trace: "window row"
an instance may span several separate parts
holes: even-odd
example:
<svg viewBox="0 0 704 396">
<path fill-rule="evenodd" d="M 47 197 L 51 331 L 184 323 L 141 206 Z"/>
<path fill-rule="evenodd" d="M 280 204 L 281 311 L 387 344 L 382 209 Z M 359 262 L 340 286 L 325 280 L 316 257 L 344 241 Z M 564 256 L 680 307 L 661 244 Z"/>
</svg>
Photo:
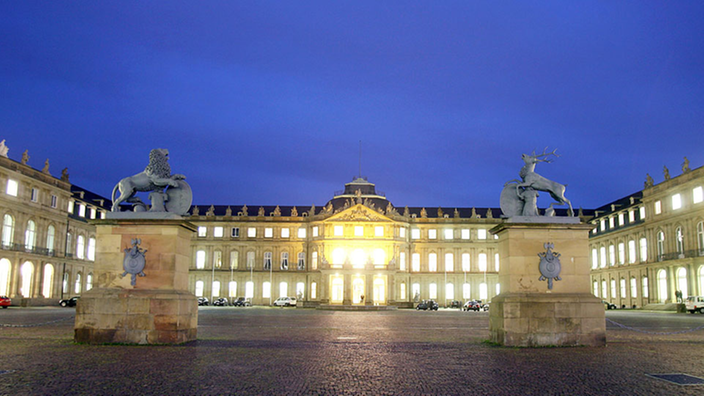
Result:
<svg viewBox="0 0 704 396">
<path fill-rule="evenodd" d="M 52 255 L 56 252 L 56 228 L 52 225 L 47 226 L 45 245 L 44 251 L 38 251 L 37 236 L 38 232 L 36 224 L 33 220 L 28 220 L 25 229 L 23 246 L 27 250 Z M 14 243 L 15 223 L 14 218 L 8 214 L 4 214 L 3 220 L 1 240 L 3 249 L 11 249 Z M 89 238 L 86 246 L 85 238 L 82 235 L 77 237 L 76 246 L 76 256 L 80 259 L 88 258 L 90 260 L 94 260 L 96 243 L 94 238 Z M 67 236 L 67 247 L 72 248 L 71 237 L 70 232 Z"/>
<path fill-rule="evenodd" d="M 601 218 L 598 222 L 598 227 L 592 228 L 592 233 L 602 232 L 635 223 L 635 222 L 644 220 L 646 215 L 645 211 L 645 207 L 641 206 L 641 207 L 624 211 L 612 216 Z"/>
<path fill-rule="evenodd" d="M 20 276 L 18 286 L 17 295 L 29 298 L 40 296 L 46 298 L 54 298 L 58 295 L 54 289 L 54 280 L 55 270 L 54 265 L 50 264 L 45 264 L 41 274 L 42 280 L 40 285 L 39 296 L 33 288 L 38 284 L 34 281 L 35 275 L 35 266 L 31 261 L 26 261 L 20 266 L 19 271 Z M 92 289 L 93 276 L 90 272 L 85 279 L 85 285 L 81 271 L 76 274 L 73 284 L 69 283 L 69 273 L 65 272 L 62 281 L 62 291 L 65 296 L 72 293 L 78 294 L 82 293 L 84 286 L 86 291 Z M 0 295 L 10 295 L 11 264 L 9 260 L 5 259 L 0 259 Z"/>
<path fill-rule="evenodd" d="M 683 198 L 681 193 L 675 193 L 670 198 L 671 208 L 673 211 L 681 209 L 683 206 Z M 704 201 L 704 190 L 700 185 L 692 189 L 692 203 L 696 204 L 700 203 Z M 663 210 L 662 200 L 658 200 L 654 202 L 654 214 L 657 215 L 661 214 Z"/>
</svg>

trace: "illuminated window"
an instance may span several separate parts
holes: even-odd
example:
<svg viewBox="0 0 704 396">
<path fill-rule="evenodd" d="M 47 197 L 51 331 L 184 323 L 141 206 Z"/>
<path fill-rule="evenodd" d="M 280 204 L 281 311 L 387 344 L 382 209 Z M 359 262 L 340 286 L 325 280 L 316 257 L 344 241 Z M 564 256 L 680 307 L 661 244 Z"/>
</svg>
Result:
<svg viewBox="0 0 704 396">
<path fill-rule="evenodd" d="M 432 299 L 437 300 L 437 285 L 434 283 L 430 283 L 429 288 L 429 298 Z"/>
<path fill-rule="evenodd" d="M 484 272 L 487 270 L 487 255 L 484 253 L 480 253 L 478 256 L 478 263 L 479 271 Z"/>
<path fill-rule="evenodd" d="M 67 211 L 72 214 L 74 211 L 74 201 L 70 200 L 68 203 L 68 207 Z"/>
<path fill-rule="evenodd" d="M 697 225 L 697 238 L 700 255 L 704 252 L 704 222 L 699 222 Z M 704 288 L 704 283 L 701 283 L 701 287 Z"/>
<path fill-rule="evenodd" d="M 614 217 L 610 217 L 609 220 L 609 228 L 611 229 L 615 228 L 615 226 Z"/>
<path fill-rule="evenodd" d="M 272 252 L 265 252 L 264 255 L 263 268 L 264 270 L 268 270 L 272 269 Z"/>
<path fill-rule="evenodd" d="M 645 237 L 641 237 L 643 238 L 640 238 L 640 261 L 642 262 L 646 262 L 647 260 L 647 240 Z"/>
<path fill-rule="evenodd" d="M 675 241 L 677 252 L 679 255 L 684 254 L 684 243 L 683 238 L 684 240 L 682 229 L 681 227 L 678 227 L 675 232 Z"/>
<path fill-rule="evenodd" d="M 13 217 L 6 213 L 3 220 L 2 239 L 2 243 L 3 247 L 8 248 L 12 244 L 14 231 L 14 221 Z"/>
<path fill-rule="evenodd" d="M 630 279 L 631 297 L 632 298 L 637 298 L 637 282 L 635 277 L 631 277 Z"/>
<path fill-rule="evenodd" d="M 334 236 L 343 236 L 343 226 L 336 225 L 335 227 L 334 225 Z"/>
<path fill-rule="evenodd" d="M 599 290 L 598 283 L 597 281 L 593 281 L 593 292 L 594 296 L 599 297 Z"/>
<path fill-rule="evenodd" d="M 418 253 L 413 253 L 412 256 L 412 271 L 415 272 L 419 272 L 420 270 L 420 254 Z"/>
<path fill-rule="evenodd" d="M 297 236 L 302 239 L 306 238 L 306 228 L 299 228 L 298 231 Z"/>
<path fill-rule="evenodd" d="M 318 237 L 319 235 L 319 229 L 316 225 L 314 228 L 313 226 L 313 237 Z"/>
<path fill-rule="evenodd" d="M 497 283 L 496 286 L 496 295 L 500 294 L 501 285 Z"/>
<path fill-rule="evenodd" d="M 437 272 L 437 257 L 436 253 L 430 253 L 428 258 L 429 262 L 428 261 L 429 271 L 432 272 Z"/>
<path fill-rule="evenodd" d="M 453 272 L 454 270 L 454 257 L 452 253 L 446 253 L 445 256 L 445 271 L 449 272 Z"/>
<path fill-rule="evenodd" d="M 600 249 L 600 267 L 602 268 L 606 267 L 607 261 L 606 252 L 606 248 L 603 246 L 601 246 Z"/>
<path fill-rule="evenodd" d="M 373 253 L 373 264 L 376 265 L 384 265 L 386 260 L 385 253 L 384 249 L 378 248 L 380 249 L 375 249 Z"/>
<path fill-rule="evenodd" d="M 237 282 L 235 281 L 230 281 L 228 285 L 228 297 L 232 298 L 237 297 Z"/>
<path fill-rule="evenodd" d="M 431 239 L 437 239 L 437 230 L 435 229 L 429 229 L 428 232 L 428 238 Z"/>
<path fill-rule="evenodd" d="M 271 298 L 271 283 L 267 281 L 265 282 L 263 282 L 262 294 L 262 298 Z"/>
<path fill-rule="evenodd" d="M 611 266 L 615 265 L 615 248 L 613 244 L 612 244 L 610 245 L 609 246 L 609 263 Z"/>
<path fill-rule="evenodd" d="M 240 235 L 240 231 L 239 227 L 232 227 L 231 230 L 231 237 L 233 237 L 238 238 Z"/>
<path fill-rule="evenodd" d="M 249 227 L 247 231 L 247 235 L 249 238 L 253 238 L 256 237 L 256 228 L 252 227 Z"/>
<path fill-rule="evenodd" d="M 204 282 L 202 281 L 196 281 L 195 286 L 195 294 L 197 297 L 201 297 L 203 296 L 204 286 Z"/>
<path fill-rule="evenodd" d="M 264 238 L 273 238 L 273 228 L 265 228 Z"/>
<path fill-rule="evenodd" d="M 296 285 L 296 297 L 299 299 L 303 299 L 305 296 L 305 284 L 302 282 L 298 282 Z"/>
<path fill-rule="evenodd" d="M 81 292 L 81 275 L 79 272 L 76 276 L 74 291 L 75 293 L 80 294 Z M 28 295 L 24 295 L 27 297 L 28 297 Z M 27 291 L 29 289 L 28 287 Z"/>
<path fill-rule="evenodd" d="M 648 289 L 648 280 L 647 276 L 643 276 L 642 279 L 641 285 L 643 298 L 648 298 L 649 294 Z M 704 284 L 704 283 L 700 283 L 700 284 Z"/>
<path fill-rule="evenodd" d="M 312 282 L 311 285 L 311 291 L 310 296 L 311 294 L 311 299 L 316 299 L 317 297 L 317 284 L 316 282 Z"/>
<path fill-rule="evenodd" d="M 400 285 L 400 298 L 401 300 L 405 300 L 407 299 L 406 292 L 406 283 L 403 283 L 403 281 Z"/>
<path fill-rule="evenodd" d="M 625 244 L 622 242 L 621 241 L 618 245 L 618 261 L 621 265 L 625 263 Z"/>
<path fill-rule="evenodd" d="M 662 210 L 661 203 L 661 201 L 659 200 L 655 202 L 654 207 L 654 212 L 656 215 L 661 214 Z"/>
<path fill-rule="evenodd" d="M 33 202 L 38 202 L 39 196 L 39 190 L 35 188 L 32 188 L 31 191 L 30 200 Z"/>
<path fill-rule="evenodd" d="M 222 267 L 222 252 L 218 250 L 215 250 L 213 253 L 213 267 L 218 269 Z"/>
<path fill-rule="evenodd" d="M 251 281 L 249 281 L 245 283 L 245 298 L 247 298 L 251 300 L 254 296 L 254 283 Z"/>
<path fill-rule="evenodd" d="M 364 227 L 362 226 L 355 226 L 354 229 L 354 235 L 359 237 L 364 236 Z"/>
<path fill-rule="evenodd" d="M 465 240 L 469 240 L 470 238 L 470 230 L 468 229 L 462 229 L 461 232 L 461 239 Z"/>
<path fill-rule="evenodd" d="M 214 226 L 213 236 L 217 238 L 222 238 L 224 235 L 223 227 L 219 226 L 215 227 Z"/>
<path fill-rule="evenodd" d="M 212 297 L 219 297 L 220 295 L 220 282 L 218 281 L 213 281 L 212 286 L 212 294 L 211 292 Z"/>
<path fill-rule="evenodd" d="M 78 204 L 79 214 L 80 217 L 85 217 L 85 209 L 86 209 L 85 205 L 82 204 Z"/>
<path fill-rule="evenodd" d="M 499 272 L 500 265 L 499 254 L 497 253 L 495 253 L 495 271 L 498 272 Z"/>
<path fill-rule="evenodd" d="M 485 283 L 480 283 L 479 288 L 480 299 L 482 300 L 486 300 L 488 297 L 488 291 L 487 284 Z"/>
<path fill-rule="evenodd" d="M 290 228 L 282 228 L 281 231 L 281 238 L 290 238 Z"/>
<path fill-rule="evenodd" d="M 85 241 L 83 236 L 81 235 L 80 234 L 77 238 L 77 243 L 76 254 L 77 258 L 82 259 L 84 259 L 85 255 Z"/>
<path fill-rule="evenodd" d="M 402 227 L 399 230 L 399 235 L 401 238 L 405 238 L 406 236 L 406 228 Z"/>
<path fill-rule="evenodd" d="M 629 214 L 629 221 L 630 223 L 634 223 L 635 221 L 635 212 L 636 211 L 632 210 L 628 212 Z"/>
<path fill-rule="evenodd" d="M 6 195 L 15 196 L 15 198 L 18 194 L 18 182 L 14 180 L 10 179 L 8 179 L 6 192 L 8 194 Z"/>
<path fill-rule="evenodd" d="M 450 283 L 447 283 L 445 286 L 445 299 L 448 300 L 454 300 L 454 284 Z"/>
<path fill-rule="evenodd" d="M 205 251 L 201 250 L 200 250 L 196 252 L 196 268 L 199 269 L 205 269 L 206 255 Z"/>
<path fill-rule="evenodd" d="M 288 286 L 287 282 L 280 282 L 279 289 L 279 297 L 287 297 L 288 295 Z"/>
<path fill-rule="evenodd" d="M 461 257 L 462 263 L 462 268 L 463 272 L 469 272 L 470 270 L 470 254 L 468 253 L 463 253 Z"/>
<path fill-rule="evenodd" d="M 300 271 L 305 270 L 305 253 L 303 252 L 299 252 L 298 254 L 298 258 L 297 269 Z"/>
<path fill-rule="evenodd" d="M 89 238 L 88 242 L 88 246 L 87 255 L 88 260 L 94 261 L 95 260 L 95 256 L 96 242 L 95 238 Z"/>
<path fill-rule="evenodd" d="M 626 286 L 626 280 L 623 278 L 621 278 L 619 284 L 620 282 L 620 292 L 621 298 L 626 298 L 627 296 L 626 291 L 627 293 Z"/>
<path fill-rule="evenodd" d="M 253 269 L 255 262 L 255 252 L 251 251 L 248 251 L 246 257 L 246 265 L 249 270 Z"/>
<path fill-rule="evenodd" d="M 592 250 L 592 269 L 597 269 L 598 267 L 598 256 L 597 251 L 594 247 Z"/>
<path fill-rule="evenodd" d="M 96 217 L 97 212 L 95 208 L 90 208 L 90 217 L 91 219 L 95 219 Z"/>
<path fill-rule="evenodd" d="M 314 270 L 317 270 L 318 262 L 318 252 L 314 251 L 315 252 L 312 252 L 311 264 L 312 268 L 310 269 Z"/>
<path fill-rule="evenodd" d="M 487 238 L 487 233 L 486 229 L 478 229 L 477 232 L 477 238 L 481 240 Z"/>
<path fill-rule="evenodd" d="M 469 283 L 464 283 L 463 286 L 463 299 L 465 299 L 466 300 L 471 298 L 471 288 Z"/>
<path fill-rule="evenodd" d="M 663 255 L 664 255 L 664 244 L 665 236 L 663 231 L 659 231 L 657 234 L 657 238 L 656 243 L 657 250 L 658 260 L 661 260 Z"/>
<path fill-rule="evenodd" d="M 50 264 L 45 265 L 44 274 L 42 294 L 44 298 L 51 298 L 53 280 L 54 266 Z M 5 295 L 5 291 L 0 288 L 0 293 L 4 293 L 1 295 Z M 0 283 L 4 281 L 3 277 L 0 277 Z M 0 270 L 0 271 L 1 274 L 4 271 Z"/>
<path fill-rule="evenodd" d="M 612 278 L 610 281 L 611 291 L 611 298 L 617 298 L 617 291 L 616 284 L 616 280 Z"/>
<path fill-rule="evenodd" d="M 383 237 L 384 235 L 384 227 L 382 226 L 375 226 L 375 237 Z"/>
<path fill-rule="evenodd" d="M 198 237 L 206 237 L 207 235 L 207 227 L 201 226 L 199 226 L 197 230 L 197 233 Z"/>
<path fill-rule="evenodd" d="M 632 264 L 636 262 L 636 245 L 634 240 L 629 240 L 628 242 L 629 256 L 629 263 Z"/>
<path fill-rule="evenodd" d="M 25 248 L 27 249 L 31 249 L 35 246 L 36 238 L 36 226 L 34 222 L 35 221 L 29 220 L 27 223 L 27 227 L 25 233 Z M 82 258 L 84 257 L 80 257 L 78 258 Z"/>
<path fill-rule="evenodd" d="M 600 231 L 605 231 L 606 229 L 606 221 L 605 219 L 601 219 L 600 222 Z"/>
<path fill-rule="evenodd" d="M 681 291 L 683 300 L 689 296 L 688 292 L 687 271 L 683 266 L 677 270 L 676 274 L 677 280 L 677 290 Z"/>
<path fill-rule="evenodd" d="M 672 197 L 672 208 L 673 210 L 677 210 L 681 208 L 682 207 L 681 196 L 679 193 L 678 194 L 674 194 Z"/>
<path fill-rule="evenodd" d="M 418 301 L 419 300 L 421 295 L 420 292 L 420 284 L 416 283 L 413 283 L 411 293 L 412 291 L 412 297 L 414 301 Z"/>
<path fill-rule="evenodd" d="M 411 239 L 420 239 L 420 229 L 419 229 L 413 228 L 415 229 L 411 229 Z"/>
<path fill-rule="evenodd" d="M 639 210 L 640 220 L 644 220 L 646 218 L 646 214 L 645 207 L 640 207 Z"/>
<path fill-rule="evenodd" d="M 601 297 L 605 299 L 608 299 L 607 290 L 607 284 L 606 280 L 602 280 L 601 285 L 602 292 L 602 296 Z"/>
<path fill-rule="evenodd" d="M 342 248 L 337 248 L 333 250 L 332 257 L 332 264 L 336 265 L 340 265 L 344 264 L 346 256 L 345 254 L 345 250 Z"/>
<path fill-rule="evenodd" d="M 619 226 L 623 226 L 625 224 L 624 213 L 619 213 L 618 216 L 618 224 Z"/>
<path fill-rule="evenodd" d="M 399 264 L 400 270 L 405 271 L 406 269 L 406 253 L 404 252 L 400 252 L 399 257 Z"/>
<path fill-rule="evenodd" d="M 693 202 L 694 204 L 702 202 L 704 199 L 704 192 L 701 186 L 700 186 L 693 188 Z"/>
</svg>

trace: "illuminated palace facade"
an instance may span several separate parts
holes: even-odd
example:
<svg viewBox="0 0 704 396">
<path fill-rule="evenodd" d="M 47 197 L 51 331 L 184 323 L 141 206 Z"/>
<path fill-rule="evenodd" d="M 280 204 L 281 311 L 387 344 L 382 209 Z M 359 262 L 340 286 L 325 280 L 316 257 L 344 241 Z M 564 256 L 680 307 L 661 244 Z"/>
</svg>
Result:
<svg viewBox="0 0 704 396">
<path fill-rule="evenodd" d="M 497 276 L 501 264 L 496 238 L 488 231 L 503 221 L 497 208 L 396 207 L 365 178 L 357 177 L 321 207 L 265 206 L 194 206 L 188 219 L 198 228 L 191 242 L 193 252 L 189 280 L 190 289 L 199 297 L 247 297 L 256 305 L 267 305 L 280 296 L 298 297 L 300 306 L 388 306 L 411 307 L 416 300 L 433 299 L 446 306 L 454 300 L 490 300 L 501 291 Z M 581 220 L 595 225 L 590 237 L 593 291 L 596 296 L 618 305 L 642 307 L 650 303 L 674 302 L 676 290 L 685 295 L 704 295 L 704 168 L 684 168 L 682 174 L 657 184 L 651 183 L 642 191 L 595 209 L 580 211 Z M 0 156 L 0 215 L 2 219 L 2 242 L 0 252 L 0 295 L 10 295 L 14 305 L 55 305 L 60 298 L 79 295 L 92 287 L 96 248 L 95 227 L 89 219 L 104 218 L 111 205 L 108 199 L 71 184 L 65 171 L 58 177 L 52 176 L 47 163 L 41 171 L 30 166 L 26 157 L 20 162 Z"/>
</svg>

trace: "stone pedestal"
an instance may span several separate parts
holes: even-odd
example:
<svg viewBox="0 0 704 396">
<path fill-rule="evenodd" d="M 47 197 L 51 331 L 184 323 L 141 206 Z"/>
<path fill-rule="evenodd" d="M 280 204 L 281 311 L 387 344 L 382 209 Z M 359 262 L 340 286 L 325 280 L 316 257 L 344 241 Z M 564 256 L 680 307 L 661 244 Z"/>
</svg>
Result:
<svg viewBox="0 0 704 396">
<path fill-rule="evenodd" d="M 95 221 L 97 232 L 97 251 L 94 273 L 94 288 L 84 293 L 77 304 L 75 328 L 75 341 L 94 344 L 109 343 L 163 344 L 177 344 L 196 340 L 198 307 L 196 297 L 188 291 L 188 271 L 191 259 L 191 238 L 195 231 L 195 226 L 181 219 L 136 218 L 132 219 L 112 219 Z M 144 277 L 137 277 L 134 287 L 130 284 L 131 274 L 123 276 L 124 249 L 131 247 L 131 239 L 141 239 L 141 248 L 146 249 L 145 258 Z"/>
<path fill-rule="evenodd" d="M 605 346 L 605 318 L 604 307 L 600 300 L 591 294 L 588 252 L 588 233 L 594 226 L 579 224 L 537 223 L 503 223 L 490 231 L 499 236 L 499 253 L 502 260 L 498 278 L 503 292 L 492 299 L 490 311 L 490 332 L 492 341 L 502 345 L 531 347 L 536 346 Z M 546 251 L 544 244 L 554 243 L 553 251 L 560 254 L 561 280 L 554 280 L 552 290 L 548 290 L 548 282 L 538 280 L 541 276 L 539 266 L 541 258 L 537 255 Z"/>
</svg>

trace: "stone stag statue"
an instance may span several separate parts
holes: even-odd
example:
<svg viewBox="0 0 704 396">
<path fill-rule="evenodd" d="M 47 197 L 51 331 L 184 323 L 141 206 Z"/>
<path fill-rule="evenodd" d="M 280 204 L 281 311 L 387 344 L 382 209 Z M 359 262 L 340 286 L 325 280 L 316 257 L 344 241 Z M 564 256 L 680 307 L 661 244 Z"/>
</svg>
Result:
<svg viewBox="0 0 704 396">
<path fill-rule="evenodd" d="M 540 162 L 551 163 L 553 160 L 545 158 L 551 155 L 559 157 L 554 150 L 548 154 L 545 149 L 542 154 L 536 154 L 534 150 L 531 155 L 525 154 L 521 154 L 524 164 L 519 173 L 521 180 L 514 179 L 505 184 L 501 196 L 501 208 L 505 216 L 509 217 L 520 216 L 525 216 L 530 217 L 539 215 L 537 207 L 537 201 L 538 191 L 547 192 L 557 202 L 550 205 L 546 212 L 547 215 L 554 215 L 553 205 L 569 205 L 571 217 L 575 215 L 571 203 L 564 195 L 566 185 L 564 185 L 550 180 L 536 173 L 535 168 L 536 164 Z"/>
<path fill-rule="evenodd" d="M 189 185 L 184 180 L 186 176 L 179 174 L 171 174 L 171 169 L 168 162 L 169 154 L 168 149 L 152 149 L 149 156 L 149 163 L 143 172 L 123 179 L 114 187 L 112 194 L 112 212 L 120 212 L 120 203 L 127 202 L 136 204 L 135 211 L 141 207 L 144 211 L 145 206 L 139 198 L 135 196 L 137 192 L 150 192 L 149 197 L 151 204 L 150 212 L 169 212 L 184 216 L 190 208 L 192 200 L 192 193 Z M 115 198 L 119 189 L 120 196 Z"/>
</svg>

